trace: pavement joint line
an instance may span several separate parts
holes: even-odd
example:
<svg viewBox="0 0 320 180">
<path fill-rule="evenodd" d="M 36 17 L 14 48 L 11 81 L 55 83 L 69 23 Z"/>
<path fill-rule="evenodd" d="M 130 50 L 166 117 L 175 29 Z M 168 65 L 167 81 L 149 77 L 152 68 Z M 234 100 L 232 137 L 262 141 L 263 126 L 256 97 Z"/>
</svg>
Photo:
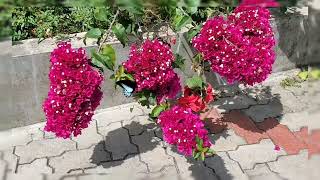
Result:
<svg viewBox="0 0 320 180">
<path fill-rule="evenodd" d="M 74 168 L 76 169 L 71 169 L 67 171 L 67 174 L 69 174 L 75 171 L 79 171 L 79 170 L 83 172 L 81 173 L 84 173 L 84 169 L 82 168 Z"/>
<path fill-rule="evenodd" d="M 136 144 L 133 142 L 132 137 L 129 132 L 129 129 L 125 127 L 123 127 L 123 123 L 121 123 L 121 127 L 126 130 L 129 136 L 129 140 L 130 144 L 134 145 L 137 149 L 138 152 L 137 153 L 139 161 L 140 162 L 146 166 L 147 170 L 147 172 L 150 172 L 150 169 L 148 163 L 143 161 L 141 158 L 140 153 L 141 155 L 140 148 L 137 144 Z M 145 131 L 144 129 L 141 134 L 142 135 Z"/>
<path fill-rule="evenodd" d="M 166 155 L 171 157 L 173 160 L 175 168 L 176 168 L 177 174 L 180 174 L 180 170 L 178 166 L 176 158 L 168 153 L 167 149 L 168 151 L 168 148 L 167 147 L 163 147 L 164 150 Z"/>
<path fill-rule="evenodd" d="M 287 180 L 287 179 L 281 176 L 280 173 L 273 171 L 270 167 L 268 163 L 265 163 L 266 167 L 270 170 L 270 172 L 275 174 L 278 178 L 285 180 Z"/>
<path fill-rule="evenodd" d="M 50 165 L 49 163 L 49 159 L 50 158 L 46 157 L 47 161 L 46 166 L 47 164 L 47 167 L 51 168 L 53 174 L 55 172 L 55 168 Z"/>
<path fill-rule="evenodd" d="M 219 180 L 222 180 L 220 176 L 216 173 L 215 169 L 208 166 L 205 161 L 201 163 L 205 166 L 204 167 L 211 170 L 216 178 Z"/>
<path fill-rule="evenodd" d="M 70 141 L 74 142 L 76 147 L 76 150 L 79 151 L 80 150 L 78 146 L 78 142 L 74 140 L 71 138 L 70 137 Z M 89 149 L 88 147 L 87 149 Z"/>
<path fill-rule="evenodd" d="M 239 167 L 243 174 L 244 173 L 245 173 L 244 169 L 242 168 L 239 162 L 230 157 L 229 151 L 226 151 L 226 154 L 229 159 L 237 163 Z"/>
<path fill-rule="evenodd" d="M 17 173 L 18 168 L 20 159 L 20 155 L 19 157 L 16 153 L 16 146 L 14 146 L 12 154 L 17 157 L 16 166 L 14 170 L 14 173 Z"/>
</svg>

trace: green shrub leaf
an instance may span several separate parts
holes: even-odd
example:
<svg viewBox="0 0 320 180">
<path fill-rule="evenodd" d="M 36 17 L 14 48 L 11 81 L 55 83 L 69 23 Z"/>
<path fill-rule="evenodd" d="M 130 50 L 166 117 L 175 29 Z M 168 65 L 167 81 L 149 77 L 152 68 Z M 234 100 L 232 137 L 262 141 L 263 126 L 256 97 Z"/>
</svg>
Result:
<svg viewBox="0 0 320 180">
<path fill-rule="evenodd" d="M 116 24 L 112 27 L 112 31 L 116 36 L 119 41 L 120 41 L 123 46 L 123 48 L 128 41 L 128 37 L 127 36 L 125 27 L 122 24 L 118 23 Z"/>
</svg>

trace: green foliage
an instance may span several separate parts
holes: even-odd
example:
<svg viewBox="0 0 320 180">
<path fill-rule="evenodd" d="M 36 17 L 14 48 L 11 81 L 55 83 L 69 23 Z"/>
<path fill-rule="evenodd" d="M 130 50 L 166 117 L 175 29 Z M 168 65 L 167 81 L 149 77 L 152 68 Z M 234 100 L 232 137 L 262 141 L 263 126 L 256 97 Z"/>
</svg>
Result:
<svg viewBox="0 0 320 180">
<path fill-rule="evenodd" d="M 66 7 L 17 7 L 13 9 L 12 16 L 12 31 L 13 29 L 12 40 L 17 41 L 30 38 L 37 38 L 42 39 L 55 36 L 59 34 L 69 34 L 88 31 L 93 28 L 107 29 L 109 22 L 109 18 L 111 18 L 112 13 L 110 8 L 104 7 L 70 7 L 72 8 Z"/>
<path fill-rule="evenodd" d="M 96 52 L 94 49 L 91 51 L 92 55 L 92 59 L 93 59 L 92 63 L 97 66 L 102 67 L 104 67 L 112 71 L 114 70 L 115 63 L 116 59 L 115 51 L 111 45 L 103 45 L 100 52 Z"/>
<path fill-rule="evenodd" d="M 186 59 L 184 58 L 182 58 L 184 57 L 178 54 L 175 54 L 175 61 L 174 61 L 172 66 L 174 67 L 172 68 L 178 68 L 182 70 L 185 70 L 185 65 L 184 63 Z"/>
<path fill-rule="evenodd" d="M 204 84 L 203 80 L 200 76 L 196 76 L 197 75 L 193 76 L 193 77 L 186 80 L 186 85 L 191 89 L 201 89 L 203 88 L 203 84 Z"/>
<path fill-rule="evenodd" d="M 137 100 L 139 104 L 143 106 L 148 106 L 146 107 L 150 108 L 150 106 L 156 105 L 156 96 L 153 92 L 145 90 L 144 91 L 136 92 L 134 96 L 136 100 Z"/>
<path fill-rule="evenodd" d="M 152 120 L 153 118 L 153 120 L 157 118 L 161 113 L 162 112 L 168 109 L 169 107 L 167 103 L 163 103 L 161 104 L 160 104 L 154 107 L 149 115 Z"/>
<path fill-rule="evenodd" d="M 199 160 L 199 159 L 203 161 L 205 160 L 205 157 L 214 155 L 215 154 L 214 150 L 211 149 L 207 147 L 203 147 L 203 140 L 201 139 L 197 136 L 196 137 L 196 147 L 193 151 L 192 155 L 194 159 Z"/>
<path fill-rule="evenodd" d="M 112 31 L 117 38 L 121 43 L 123 46 L 124 47 L 128 41 L 128 39 L 127 35 L 126 30 L 122 24 L 118 23 L 116 24 L 112 27 Z"/>
</svg>

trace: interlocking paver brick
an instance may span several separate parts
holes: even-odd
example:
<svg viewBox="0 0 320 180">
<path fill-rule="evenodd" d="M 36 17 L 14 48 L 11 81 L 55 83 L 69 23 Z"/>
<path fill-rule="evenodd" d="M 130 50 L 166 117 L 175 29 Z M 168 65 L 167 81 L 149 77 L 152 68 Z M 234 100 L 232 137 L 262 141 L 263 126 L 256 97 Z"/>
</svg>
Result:
<svg viewBox="0 0 320 180">
<path fill-rule="evenodd" d="M 136 146 L 130 142 L 130 138 L 127 130 L 121 127 L 121 123 L 119 122 L 115 122 L 117 123 L 112 123 L 108 126 L 104 127 L 99 127 L 99 133 L 105 136 L 105 144 L 108 151 L 112 152 L 112 156 L 113 160 L 116 160 L 123 159 L 126 155 L 131 154 L 138 153 L 138 150 Z"/>
<path fill-rule="evenodd" d="M 147 129 L 148 125 L 152 125 L 155 126 L 154 123 L 148 120 L 148 116 L 136 116 L 130 121 L 123 121 L 123 127 L 124 127 L 129 130 L 129 134 L 132 135 L 138 135 L 142 133 L 143 131 Z"/>
<path fill-rule="evenodd" d="M 163 167 L 168 166 L 174 166 L 174 163 L 173 158 L 165 153 L 165 149 L 160 145 L 157 145 L 157 146 L 150 150 L 145 152 L 140 152 L 140 154 L 141 160 L 147 164 L 150 171 L 151 173 L 160 171 Z"/>
<path fill-rule="evenodd" d="M 283 112 L 283 108 L 281 102 L 277 99 L 275 98 L 271 100 L 270 103 L 263 105 L 258 105 L 252 106 L 248 109 L 242 111 L 247 115 L 252 118 L 253 121 L 257 122 L 261 122 L 265 120 L 266 118 L 275 117 L 281 116 Z"/>
<path fill-rule="evenodd" d="M 225 115 L 225 119 L 228 124 L 228 128 L 230 128 L 234 130 L 236 134 L 244 138 L 248 144 L 250 144 L 259 143 L 261 139 L 268 138 L 268 137 L 262 130 L 258 129 L 253 121 L 247 116 L 243 113 L 239 111 L 231 111 L 230 113 Z"/>
<path fill-rule="evenodd" d="M 217 176 L 213 173 L 213 170 L 205 166 L 202 162 L 194 160 L 193 159 L 189 157 L 185 157 L 185 156 L 178 153 L 174 150 L 171 148 L 169 146 L 166 150 L 167 154 L 175 159 L 176 164 L 179 174 L 179 178 L 185 180 L 200 180 L 204 179 L 217 180 Z"/>
<path fill-rule="evenodd" d="M 17 164 L 18 158 L 18 157 L 13 154 L 13 148 L 8 148 L 10 149 L 4 150 L 2 152 L 2 160 L 6 162 L 7 166 L 7 171 L 11 173 L 15 172 Z M 1 158 L 1 154 L 0 156 Z"/>
<path fill-rule="evenodd" d="M 134 176 L 136 174 L 146 173 L 148 172 L 146 164 L 142 163 L 139 159 L 139 155 L 130 155 L 132 156 L 128 156 L 125 160 L 121 161 L 114 161 L 102 163 L 102 164 L 98 166 L 93 168 L 85 169 L 84 173 L 93 174 L 126 174 L 132 176 Z"/>
<path fill-rule="evenodd" d="M 303 127 L 308 127 L 309 132 L 316 129 L 320 129 L 320 121 L 319 123 L 320 113 L 318 117 L 316 114 L 311 114 L 306 111 L 302 111 L 304 112 L 288 113 L 284 114 L 284 115 L 279 118 L 278 118 L 280 123 L 287 126 L 291 131 L 298 131 Z"/>
<path fill-rule="evenodd" d="M 78 149 L 85 149 L 90 147 L 95 144 L 97 144 L 104 139 L 103 138 L 103 137 L 97 133 L 97 128 L 96 123 L 97 122 L 93 121 L 89 124 L 89 127 L 83 130 L 81 135 L 79 135 L 76 137 L 71 138 L 76 142 L 77 142 Z"/>
<path fill-rule="evenodd" d="M 7 167 L 7 163 L 3 160 L 0 160 L 0 178 L 3 179 L 4 179 L 7 172 L 7 168 L 5 167 Z"/>
<path fill-rule="evenodd" d="M 179 175 L 177 173 L 176 167 L 174 166 L 167 166 L 165 167 L 164 167 L 161 171 L 153 173 L 149 173 L 145 175 L 146 176 L 142 178 L 145 180 L 169 180 L 167 179 L 174 180 L 180 180 Z"/>
<path fill-rule="evenodd" d="M 213 102 L 212 105 L 217 108 L 218 111 L 221 112 L 225 113 L 230 111 L 231 110 L 244 109 L 249 107 L 249 106 L 257 104 L 254 100 L 245 95 L 237 95 L 233 97 L 220 98 Z"/>
<path fill-rule="evenodd" d="M 27 172 L 29 173 L 21 174 L 16 174 L 8 173 L 7 175 L 7 179 L 5 180 L 30 180 L 28 179 L 33 180 L 44 180 L 44 175 L 42 174 L 40 174 L 32 172 Z"/>
<path fill-rule="evenodd" d="M 25 145 L 31 141 L 32 141 L 31 135 L 28 132 L 28 128 L 30 127 L 22 127 L 20 128 L 12 129 L 0 132 L 0 150 L 11 148 L 11 147 L 19 145 Z"/>
<path fill-rule="evenodd" d="M 26 146 L 17 146 L 16 149 L 15 154 L 19 156 L 20 157 L 19 162 L 21 164 L 25 163 L 29 163 L 33 160 L 37 158 L 41 158 L 60 155 L 61 154 L 65 151 L 71 150 L 75 150 L 76 146 L 76 143 L 70 140 L 62 139 L 47 139 L 39 141 L 34 141 L 29 144 Z"/>
<path fill-rule="evenodd" d="M 220 179 L 231 179 L 244 180 L 248 180 L 248 179 L 247 175 L 243 172 L 237 162 L 231 160 L 225 152 L 218 152 L 217 154 L 212 157 L 207 158 L 205 161 L 208 167 L 212 168 Z"/>
<path fill-rule="evenodd" d="M 286 152 L 281 149 L 280 151 L 275 151 L 274 148 L 275 146 L 270 139 L 263 139 L 259 144 L 255 144 L 240 146 L 237 150 L 228 152 L 231 158 L 236 161 L 241 165 L 242 169 L 252 169 L 256 163 L 262 163 L 276 160 L 278 156 L 282 155 L 286 155 Z"/>
<path fill-rule="evenodd" d="M 110 154 L 104 151 L 102 143 L 96 146 L 98 147 L 91 147 L 90 149 L 86 149 L 74 151 L 69 151 L 58 157 L 53 157 L 49 159 L 49 165 L 55 169 L 55 173 L 68 173 L 70 170 L 75 169 L 82 169 L 91 167 L 95 167 L 96 165 L 97 164 L 101 162 L 110 160 Z"/>
<path fill-rule="evenodd" d="M 157 146 L 161 144 L 161 138 L 160 140 L 157 136 L 156 138 L 155 135 L 154 131 L 151 130 L 145 131 L 140 135 L 138 136 L 133 136 L 131 141 L 139 147 L 139 152 L 141 153 L 152 150 Z"/>
<path fill-rule="evenodd" d="M 294 132 L 294 135 L 298 138 L 305 143 L 308 150 L 308 153 L 309 157 L 310 157 L 315 154 L 320 154 L 320 130 L 313 130 L 313 131 L 309 133 L 308 130 L 308 128 L 304 127 L 306 128 L 302 128 L 301 131 L 297 132 Z"/>
<path fill-rule="evenodd" d="M 247 144 L 245 140 L 241 137 L 235 134 L 235 132 L 231 129 L 230 129 L 218 134 L 213 134 L 209 136 L 209 137 L 211 141 L 214 145 L 212 147 L 216 152 L 223 151 L 227 151 L 234 150 L 240 145 L 242 145 Z"/>
<path fill-rule="evenodd" d="M 257 164 L 254 169 L 250 170 L 246 170 L 245 173 L 249 176 L 250 180 L 283 180 L 275 173 L 271 172 L 269 168 L 268 168 L 266 164 Z"/>
<path fill-rule="evenodd" d="M 307 151 L 302 151 L 300 154 L 280 157 L 277 161 L 273 162 L 269 162 L 268 164 L 271 170 L 278 173 L 279 175 L 285 179 L 293 180 L 298 179 L 303 180 L 301 179 L 312 180 L 318 180 L 320 176 L 319 165 L 320 159 L 320 155 L 315 155 L 308 159 L 308 155 Z"/>
<path fill-rule="evenodd" d="M 27 174 L 31 172 L 38 174 L 44 173 L 46 174 L 50 174 L 52 173 L 52 169 L 51 168 L 47 166 L 47 161 L 49 161 L 45 158 L 43 159 L 37 159 L 31 163 L 29 164 L 19 165 L 18 168 L 17 173 L 22 174 Z"/>
<path fill-rule="evenodd" d="M 261 123 L 257 124 L 259 128 L 264 130 L 274 143 L 282 148 L 289 154 L 298 154 L 302 149 L 306 149 L 306 144 L 295 136 L 286 126 L 279 124 L 279 123 L 276 119 L 272 118 L 270 118 Z"/>
<path fill-rule="evenodd" d="M 138 107 L 140 106 L 135 103 L 130 104 L 122 105 L 121 105 L 115 108 L 113 108 L 113 110 L 108 109 L 106 110 L 101 110 L 92 117 L 97 121 L 98 125 L 98 127 L 103 126 L 107 126 L 109 123 L 122 121 L 131 119 L 135 116 L 137 116 L 141 115 L 141 116 L 145 115 L 144 111 L 140 108 Z M 133 107 L 132 113 L 129 109 Z"/>
</svg>

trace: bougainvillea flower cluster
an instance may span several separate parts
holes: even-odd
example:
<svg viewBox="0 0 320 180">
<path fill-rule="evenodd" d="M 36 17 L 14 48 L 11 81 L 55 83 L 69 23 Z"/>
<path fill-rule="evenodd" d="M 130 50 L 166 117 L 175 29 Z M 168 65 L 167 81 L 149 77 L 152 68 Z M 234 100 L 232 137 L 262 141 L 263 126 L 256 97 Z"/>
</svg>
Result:
<svg viewBox="0 0 320 180">
<path fill-rule="evenodd" d="M 279 3 L 274 0 L 242 0 L 240 5 L 243 6 L 253 6 L 268 7 L 279 7 L 280 5 Z"/>
<path fill-rule="evenodd" d="M 146 40 L 139 48 L 136 44 L 131 46 L 129 61 L 128 59 L 123 65 L 128 73 L 133 74 L 137 84 L 136 93 L 145 90 L 150 90 L 156 92 L 158 102 L 160 102 L 165 98 L 175 98 L 177 94 L 181 89 L 180 82 L 179 78 L 172 68 L 172 64 L 175 59 L 173 54 L 169 46 L 161 41 L 156 39 L 154 40 Z"/>
<path fill-rule="evenodd" d="M 194 91 L 186 86 L 184 89 L 183 97 L 179 98 L 178 100 L 178 104 L 183 107 L 187 108 L 191 108 L 194 112 L 198 112 L 203 111 L 206 107 L 207 104 L 211 102 L 214 98 L 213 90 L 211 85 L 209 84 L 208 84 L 204 91 L 203 95 L 202 95 Z"/>
<path fill-rule="evenodd" d="M 191 156 L 192 152 L 196 147 L 197 142 L 196 141 L 196 137 L 203 140 L 203 147 L 210 147 L 211 145 L 207 135 L 208 133 L 204 127 L 204 123 L 200 119 L 199 115 L 193 113 L 190 108 L 185 108 L 177 105 L 161 113 L 158 119 L 158 123 L 162 129 L 163 133 L 164 140 L 168 143 L 173 145 L 177 145 L 178 151 L 186 155 Z"/>
<path fill-rule="evenodd" d="M 272 70 L 272 65 L 275 60 L 275 54 L 274 50 L 275 42 L 274 35 L 269 21 L 270 17 L 270 13 L 266 8 L 250 6 L 239 6 L 234 11 L 227 19 L 220 17 L 216 17 L 205 22 L 205 23 L 199 34 L 193 39 L 193 46 L 203 55 L 204 59 L 210 61 L 212 70 L 226 78 L 229 83 L 238 82 L 250 85 L 261 82 L 266 79 Z"/>
<path fill-rule="evenodd" d="M 92 68 L 89 64 L 89 60 L 86 56 L 85 50 L 81 48 L 76 50 L 72 48 L 70 43 L 60 43 L 56 49 L 51 54 L 50 58 L 51 64 L 49 76 L 50 84 L 48 95 L 43 105 L 43 107 L 47 120 L 45 130 L 54 133 L 59 137 L 68 138 L 72 135 L 76 136 L 81 134 L 81 130 L 87 127 L 91 120 L 94 111 L 99 104 L 102 97 L 102 93 L 100 89 L 100 85 L 103 79 L 102 74 Z"/>
</svg>

